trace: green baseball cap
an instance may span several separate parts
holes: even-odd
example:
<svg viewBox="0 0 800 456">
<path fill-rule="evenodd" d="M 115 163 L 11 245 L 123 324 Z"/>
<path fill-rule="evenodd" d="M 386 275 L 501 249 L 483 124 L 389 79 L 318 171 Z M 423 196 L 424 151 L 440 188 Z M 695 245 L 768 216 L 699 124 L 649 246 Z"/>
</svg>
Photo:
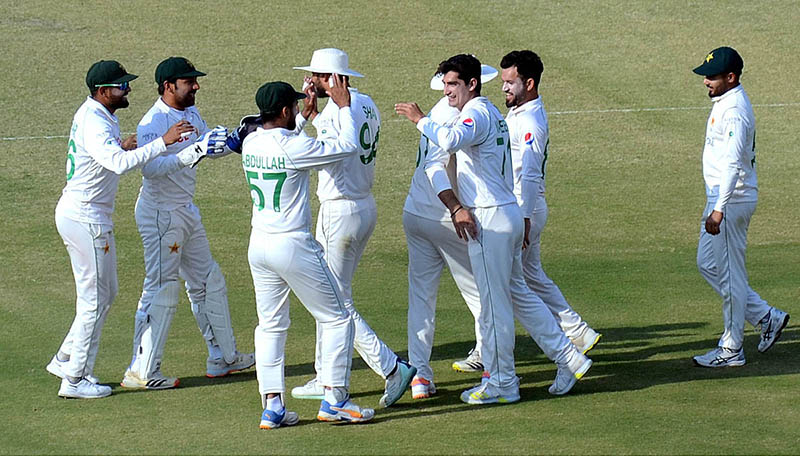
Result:
<svg viewBox="0 0 800 456">
<path fill-rule="evenodd" d="M 89 89 L 93 89 L 102 84 L 119 84 L 131 81 L 139 77 L 133 74 L 129 74 L 121 64 L 114 60 L 102 60 L 93 64 L 87 72 L 86 83 Z"/>
<path fill-rule="evenodd" d="M 158 85 L 162 85 L 164 81 L 192 77 L 204 76 L 207 74 L 197 70 L 193 64 L 187 59 L 183 57 L 170 57 L 158 64 L 155 73 L 155 79 Z"/>
<path fill-rule="evenodd" d="M 693 69 L 694 73 L 705 76 L 712 76 L 724 73 L 730 73 L 741 74 L 743 67 L 743 60 L 735 49 L 728 47 L 720 47 L 709 52 L 704 59 L 704 62 L 699 66 Z"/>
<path fill-rule="evenodd" d="M 266 114 L 274 114 L 280 111 L 284 107 L 290 105 L 298 100 L 306 98 L 306 94 L 296 91 L 290 84 L 280 81 L 275 82 L 270 82 L 266 83 L 259 88 L 255 96 L 256 103 L 261 113 Z"/>
</svg>

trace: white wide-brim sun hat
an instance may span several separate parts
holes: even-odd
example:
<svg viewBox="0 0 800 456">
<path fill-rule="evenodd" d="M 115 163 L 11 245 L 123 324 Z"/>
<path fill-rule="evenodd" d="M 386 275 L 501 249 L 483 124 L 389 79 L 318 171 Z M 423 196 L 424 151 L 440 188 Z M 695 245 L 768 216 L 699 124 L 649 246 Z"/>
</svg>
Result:
<svg viewBox="0 0 800 456">
<path fill-rule="evenodd" d="M 485 64 L 481 64 L 481 83 L 484 84 L 492 80 L 499 74 L 498 70 L 490 66 Z M 434 90 L 444 90 L 443 75 L 444 74 L 438 73 L 432 77 L 430 84 L 430 88 Z"/>
<path fill-rule="evenodd" d="M 299 67 L 293 67 L 294 69 L 307 71 L 315 73 L 328 73 L 358 77 L 364 77 L 363 75 L 349 68 L 349 59 L 347 53 L 341 50 L 334 48 L 326 48 L 313 51 L 310 65 Z"/>
</svg>

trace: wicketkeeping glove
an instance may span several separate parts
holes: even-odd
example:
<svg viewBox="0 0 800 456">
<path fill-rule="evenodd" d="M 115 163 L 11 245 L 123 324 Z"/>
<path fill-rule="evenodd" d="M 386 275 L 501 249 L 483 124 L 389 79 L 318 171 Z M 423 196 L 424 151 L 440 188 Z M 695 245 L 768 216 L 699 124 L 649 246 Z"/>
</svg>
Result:
<svg viewBox="0 0 800 456">
<path fill-rule="evenodd" d="M 240 122 L 239 127 L 232 131 L 226 138 L 226 144 L 229 149 L 237 153 L 241 154 L 243 141 L 244 141 L 245 137 L 254 131 L 263 123 L 258 114 L 244 116 Z"/>
<path fill-rule="evenodd" d="M 213 129 L 202 136 L 196 141 L 176 154 L 182 163 L 187 166 L 194 168 L 204 157 L 223 154 L 225 150 L 225 142 L 227 134 L 227 129 L 221 125 Z"/>
</svg>

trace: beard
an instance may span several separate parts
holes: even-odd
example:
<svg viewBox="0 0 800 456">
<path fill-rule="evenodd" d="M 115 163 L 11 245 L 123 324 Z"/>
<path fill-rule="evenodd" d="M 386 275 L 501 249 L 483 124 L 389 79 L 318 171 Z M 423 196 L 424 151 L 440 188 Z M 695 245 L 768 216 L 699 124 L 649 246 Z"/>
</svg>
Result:
<svg viewBox="0 0 800 456">
<path fill-rule="evenodd" d="M 129 102 L 127 98 L 124 96 L 117 99 L 112 102 L 110 107 L 115 110 L 117 109 L 121 109 L 126 108 L 129 106 Z"/>
<path fill-rule="evenodd" d="M 296 123 L 296 115 L 289 118 L 287 124 L 286 129 L 291 131 L 295 130 L 297 126 Z"/>
</svg>

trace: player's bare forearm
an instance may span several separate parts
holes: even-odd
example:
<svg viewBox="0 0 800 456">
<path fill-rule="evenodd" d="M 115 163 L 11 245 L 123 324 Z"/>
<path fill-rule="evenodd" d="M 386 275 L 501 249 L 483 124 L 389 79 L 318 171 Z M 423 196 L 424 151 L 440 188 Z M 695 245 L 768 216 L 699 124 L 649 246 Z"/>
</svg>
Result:
<svg viewBox="0 0 800 456">
<path fill-rule="evenodd" d="M 422 111 L 416 103 L 396 103 L 395 106 L 395 110 L 397 114 L 404 116 L 415 124 L 416 124 L 424 117 L 424 113 Z"/>
<path fill-rule="evenodd" d="M 470 211 L 462 205 L 452 189 L 447 189 L 438 194 L 439 199 L 443 202 L 450 212 L 452 221 L 458 236 L 462 239 L 469 240 L 468 236 L 477 239 L 477 225 Z"/>
</svg>

